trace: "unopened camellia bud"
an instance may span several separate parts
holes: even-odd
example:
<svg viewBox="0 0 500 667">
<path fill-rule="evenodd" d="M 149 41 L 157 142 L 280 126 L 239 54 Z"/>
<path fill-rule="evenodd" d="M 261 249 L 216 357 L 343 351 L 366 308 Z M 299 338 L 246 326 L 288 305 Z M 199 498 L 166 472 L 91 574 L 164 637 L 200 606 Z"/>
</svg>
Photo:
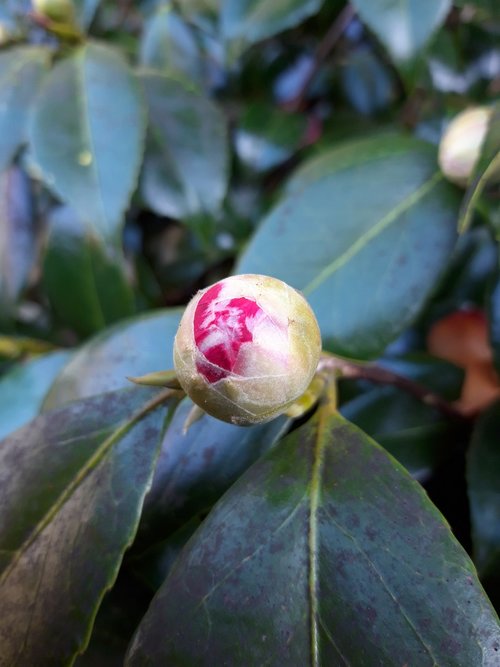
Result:
<svg viewBox="0 0 500 667">
<path fill-rule="evenodd" d="M 461 112 L 450 122 L 440 142 L 438 160 L 440 168 L 447 179 L 458 185 L 465 187 L 479 158 L 482 145 L 486 135 L 493 109 L 486 107 L 476 107 Z"/>
<path fill-rule="evenodd" d="M 318 324 L 310 307 L 302 295 L 282 281 L 268 276 L 245 274 L 227 278 L 199 292 L 188 305 L 180 323 L 174 343 L 174 361 L 177 377 L 182 387 L 195 403 L 209 414 L 227 422 L 244 425 L 268 421 L 283 412 L 306 391 L 316 370 L 321 351 L 321 339 Z"/>
<path fill-rule="evenodd" d="M 75 16 L 75 10 L 72 0 L 33 0 L 33 8 L 40 14 L 57 23 L 73 25 Z"/>
</svg>

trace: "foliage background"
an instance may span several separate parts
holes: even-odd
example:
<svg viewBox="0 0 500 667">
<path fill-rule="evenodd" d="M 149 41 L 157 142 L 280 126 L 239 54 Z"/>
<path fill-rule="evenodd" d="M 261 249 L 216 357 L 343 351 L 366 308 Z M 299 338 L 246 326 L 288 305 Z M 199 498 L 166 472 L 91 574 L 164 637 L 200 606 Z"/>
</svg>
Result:
<svg viewBox="0 0 500 667">
<path fill-rule="evenodd" d="M 496 1 L 338 0 L 222 0 L 37 2 L 6 0 L 0 8 L 0 436 L 0 665 L 121 665 L 128 649 L 127 664 L 340 664 L 500 665 L 499 623 L 491 604 L 500 605 L 500 451 L 498 446 L 500 342 L 499 191 L 481 178 L 498 154 L 498 125 L 493 122 L 467 191 L 448 183 L 437 166 L 437 145 L 450 118 L 469 105 L 495 105 L 500 89 L 500 13 Z M 154 390 L 131 387 L 127 378 L 172 366 L 171 347 L 183 305 L 195 291 L 234 271 L 272 274 L 304 292 L 317 314 L 326 350 L 347 360 L 337 400 L 326 394 L 318 408 L 295 422 L 284 416 L 268 424 L 242 429 L 204 417 L 183 434 L 189 401 L 162 400 Z"/>
</svg>

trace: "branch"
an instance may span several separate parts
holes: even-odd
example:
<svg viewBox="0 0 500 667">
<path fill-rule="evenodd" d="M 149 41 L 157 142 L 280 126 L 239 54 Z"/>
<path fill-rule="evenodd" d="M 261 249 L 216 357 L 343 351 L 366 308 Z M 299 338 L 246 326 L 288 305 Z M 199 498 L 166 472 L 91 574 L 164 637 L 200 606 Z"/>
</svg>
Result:
<svg viewBox="0 0 500 667">
<path fill-rule="evenodd" d="M 373 383 L 394 386 L 411 395 L 423 403 L 437 410 L 449 418 L 465 421 L 469 418 L 453 405 L 421 384 L 377 365 L 356 363 L 332 356 L 322 356 L 317 370 L 327 370 L 336 372 L 341 378 L 352 379 L 363 379 Z"/>
<path fill-rule="evenodd" d="M 304 80 L 300 89 L 294 99 L 289 102 L 288 107 L 291 111 L 297 111 L 303 107 L 307 91 L 320 69 L 329 54 L 333 49 L 342 36 L 355 14 L 353 7 L 349 3 L 341 11 L 319 44 L 316 50 L 313 63 L 310 70 Z"/>
</svg>

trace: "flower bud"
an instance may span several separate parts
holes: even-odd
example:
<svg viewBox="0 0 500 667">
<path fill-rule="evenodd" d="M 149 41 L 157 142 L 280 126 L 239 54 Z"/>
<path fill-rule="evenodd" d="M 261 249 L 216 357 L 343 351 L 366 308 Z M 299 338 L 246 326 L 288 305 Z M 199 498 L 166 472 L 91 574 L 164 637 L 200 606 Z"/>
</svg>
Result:
<svg viewBox="0 0 500 667">
<path fill-rule="evenodd" d="M 247 274 L 227 278 L 199 292 L 187 306 L 174 341 L 174 362 L 178 380 L 191 399 L 209 414 L 224 421 L 244 425 L 268 421 L 283 412 L 306 391 L 316 370 L 321 351 L 321 337 L 316 319 L 306 300 L 295 290 L 280 280 L 267 276 Z"/>
<path fill-rule="evenodd" d="M 73 25 L 75 18 L 75 12 L 72 0 L 33 0 L 33 9 L 41 15 L 57 23 Z"/>
<path fill-rule="evenodd" d="M 482 145 L 486 135 L 493 110 L 487 107 L 478 107 L 462 111 L 449 124 L 440 142 L 438 158 L 439 165 L 446 178 L 452 182 L 463 187 L 467 185 L 480 155 Z"/>
</svg>

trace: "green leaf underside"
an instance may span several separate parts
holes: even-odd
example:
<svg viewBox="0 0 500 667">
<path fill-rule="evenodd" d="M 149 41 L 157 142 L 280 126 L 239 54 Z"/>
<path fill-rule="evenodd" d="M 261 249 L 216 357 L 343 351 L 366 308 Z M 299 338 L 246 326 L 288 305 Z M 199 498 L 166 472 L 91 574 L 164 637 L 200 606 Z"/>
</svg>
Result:
<svg viewBox="0 0 500 667">
<path fill-rule="evenodd" d="M 116 242 L 119 237 L 123 214 L 135 185 L 142 155 L 145 124 L 145 115 L 139 89 L 133 75 L 117 52 L 100 44 L 89 43 L 57 64 L 46 78 L 37 102 L 30 131 L 34 159 L 41 171 L 46 184 L 64 201 L 72 206 L 83 221 L 98 235 L 107 240 Z"/>
<path fill-rule="evenodd" d="M 147 204 L 159 214 L 177 218 L 204 212 L 214 213 L 219 209 L 226 192 L 229 168 L 227 130 L 222 113 L 213 102 L 198 91 L 190 84 L 159 73 L 143 72 L 141 76 L 149 108 L 150 130 L 141 185 L 142 192 Z"/>
<path fill-rule="evenodd" d="M 25 139 L 26 126 L 31 105 L 34 99 L 43 73 L 48 64 L 49 56 L 49 51 L 40 47 L 19 47 L 0 53 L 0 171 L 7 167 L 19 147 Z"/>
<path fill-rule="evenodd" d="M 43 281 L 51 304 L 60 318 L 82 335 L 87 335 L 103 329 L 106 325 L 132 314 L 134 307 L 132 290 L 126 279 L 123 258 L 117 253 L 111 254 L 95 236 L 91 236 L 69 207 L 60 207 L 51 217 L 43 268 Z"/>
<path fill-rule="evenodd" d="M 127 667 L 155 664 L 199 665 L 243 664 L 247 666 L 320 665 L 364 667 L 413 665 L 453 667 L 496 664 L 500 647 L 500 629 L 497 618 L 478 581 L 472 563 L 450 532 L 449 527 L 422 490 L 390 456 L 358 429 L 324 405 L 308 423 L 297 430 L 248 471 L 224 497 L 188 543 L 150 607 L 130 646 Z"/>
<path fill-rule="evenodd" d="M 193 405 L 187 398 L 177 409 L 165 437 L 156 468 L 151 490 L 146 499 L 137 540 L 147 541 L 167 534 L 181 526 L 199 513 L 204 512 L 216 502 L 225 491 L 264 453 L 273 445 L 286 430 L 290 420 L 283 416 L 266 423 L 243 428 L 223 422 L 207 415 L 196 422 L 184 434 L 184 424 Z"/>
<path fill-rule="evenodd" d="M 308 17 L 318 12 L 322 4 L 322 0 L 277 0 L 271 3 L 266 0 L 224 0 L 221 7 L 220 20 L 222 36 L 226 41 L 240 43 L 237 48 L 237 54 L 244 44 L 252 44 L 299 24 Z"/>
<path fill-rule="evenodd" d="M 0 664 L 50 666 L 71 663 L 74 657 L 86 644 L 97 609 L 104 594 L 114 581 L 125 549 L 133 540 L 143 500 L 151 479 L 168 409 L 154 403 L 156 392 L 134 388 L 84 401 L 39 417 L 0 443 L 0 597 L 2 601 L 2 614 L 0 618 Z"/>
<path fill-rule="evenodd" d="M 43 410 L 49 410 L 79 399 L 130 386 L 129 376 L 138 376 L 164 368 L 173 368 L 172 350 L 174 337 L 182 314 L 181 310 L 160 310 L 128 319 L 105 330 L 80 348 L 56 378 L 44 401 Z"/>
<path fill-rule="evenodd" d="M 152 68 L 173 76 L 185 77 L 196 84 L 203 84 L 203 66 L 199 47 L 195 37 L 189 25 L 168 5 L 161 5 L 157 13 L 153 15 L 146 25 L 141 42 L 140 60 L 143 66 Z"/>
<path fill-rule="evenodd" d="M 468 452 L 467 469 L 468 492 L 470 503 L 475 562 L 480 574 L 497 571 L 500 565 L 500 450 L 498 437 L 500 426 L 500 404 L 496 403 L 487 410 L 480 418 L 475 428 L 471 447 Z"/>
<path fill-rule="evenodd" d="M 424 47 L 434 32 L 443 22 L 451 8 L 451 0 L 390 0 L 353 0 L 353 4 L 361 18 L 376 35 L 384 45 L 396 62 L 405 62 L 414 58 Z"/>
<path fill-rule="evenodd" d="M 456 238 L 455 224 L 458 201 L 456 191 L 444 182 L 437 169 L 434 151 L 420 142 L 405 138 L 389 136 L 352 142 L 311 161 L 293 178 L 283 199 L 263 221 L 236 267 L 236 273 L 270 273 L 304 292 L 318 319 L 325 347 L 336 353 L 359 358 L 375 357 L 413 321 L 423 307 L 450 255 Z"/>
</svg>

